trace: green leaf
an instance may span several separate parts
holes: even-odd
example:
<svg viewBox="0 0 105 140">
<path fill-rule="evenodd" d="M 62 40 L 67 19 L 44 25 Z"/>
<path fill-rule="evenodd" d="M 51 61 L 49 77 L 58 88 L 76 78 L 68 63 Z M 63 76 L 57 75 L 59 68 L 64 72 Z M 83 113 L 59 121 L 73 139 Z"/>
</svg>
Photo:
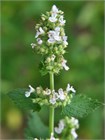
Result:
<svg viewBox="0 0 105 140">
<path fill-rule="evenodd" d="M 71 117 L 71 116 L 74 117 L 79 118 L 83 117 L 87 115 L 96 109 L 101 105 L 103 104 L 98 101 L 94 99 L 92 99 L 80 94 L 81 95 L 77 95 L 73 97 L 71 103 L 62 109 L 62 115 L 68 116 Z"/>
<path fill-rule="evenodd" d="M 27 128 L 25 128 L 24 135 L 25 138 L 28 139 L 32 139 L 33 140 L 35 138 L 41 138 L 45 139 L 49 136 L 48 135 L 49 130 L 47 126 L 45 125 L 44 124 L 40 118 L 38 114 L 39 113 L 33 112 L 35 113 L 31 112 L 29 117 L 28 120 Z"/>
<path fill-rule="evenodd" d="M 27 98 L 26 96 L 25 98 L 25 92 L 28 90 L 26 89 L 16 89 L 8 93 L 8 95 L 13 101 L 17 106 L 23 110 L 28 110 L 39 111 L 40 109 L 40 105 L 33 103 L 31 99 L 34 95 L 31 96 Z"/>
</svg>

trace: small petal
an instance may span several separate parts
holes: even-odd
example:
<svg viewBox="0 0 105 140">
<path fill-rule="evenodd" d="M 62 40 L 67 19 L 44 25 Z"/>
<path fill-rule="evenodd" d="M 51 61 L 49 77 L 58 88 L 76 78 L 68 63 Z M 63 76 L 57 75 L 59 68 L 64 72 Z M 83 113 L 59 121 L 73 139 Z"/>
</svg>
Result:
<svg viewBox="0 0 105 140">
<path fill-rule="evenodd" d="M 55 127 L 55 132 L 58 134 L 62 133 L 63 130 L 65 125 L 63 120 L 60 120 L 58 126 L 59 127 Z"/>
<path fill-rule="evenodd" d="M 63 131 L 57 127 L 55 127 L 55 131 L 58 135 L 59 134 Z"/>
<path fill-rule="evenodd" d="M 49 38 L 51 39 L 48 39 L 48 43 L 52 43 L 51 44 L 55 43 L 55 40 L 53 38 Z"/>
<path fill-rule="evenodd" d="M 27 91 L 25 92 L 25 96 L 28 97 L 32 94 L 31 93 L 35 91 L 35 90 L 30 84 L 29 87 L 30 88 L 29 91 Z"/>
<path fill-rule="evenodd" d="M 40 32 L 37 30 L 35 37 L 36 39 L 40 34 Z"/>
<path fill-rule="evenodd" d="M 69 67 L 66 65 L 67 61 L 68 60 L 63 59 L 62 64 L 63 68 L 67 71 L 69 70 Z"/>
<path fill-rule="evenodd" d="M 33 43 L 32 43 L 31 42 L 32 49 L 37 45 Z"/>
<path fill-rule="evenodd" d="M 39 29 L 40 34 L 44 34 L 45 33 L 43 29 L 42 28 L 41 26 Z"/>
<path fill-rule="evenodd" d="M 63 21 L 63 16 L 60 16 L 59 21 L 61 25 L 64 25 L 66 21 L 64 19 Z"/>
<path fill-rule="evenodd" d="M 42 28 L 41 26 L 37 31 L 35 37 L 36 38 L 40 35 L 45 33 L 43 29 Z"/>
<path fill-rule="evenodd" d="M 72 128 L 71 131 L 72 136 L 76 139 L 78 137 L 77 133 L 76 133 L 74 128 Z"/>
<path fill-rule="evenodd" d="M 70 90 L 70 84 L 68 84 L 66 90 L 68 93 Z"/>
<path fill-rule="evenodd" d="M 67 38 L 67 36 L 63 36 L 63 41 L 64 45 L 68 45 Z"/>
<path fill-rule="evenodd" d="M 57 20 L 57 18 L 53 16 L 51 16 L 50 18 L 49 16 L 49 21 L 52 22 L 56 22 Z"/>
<path fill-rule="evenodd" d="M 61 37 L 57 35 L 55 35 L 54 38 L 56 41 L 61 41 Z"/>
<path fill-rule="evenodd" d="M 55 31 L 60 32 L 60 27 L 59 26 L 55 28 Z"/>
<path fill-rule="evenodd" d="M 71 90 L 74 94 L 76 91 L 73 87 L 74 86 L 71 86 Z"/>
<path fill-rule="evenodd" d="M 29 84 L 30 91 L 31 93 L 35 91 L 35 89 L 30 85 Z"/>
<path fill-rule="evenodd" d="M 62 120 L 60 120 L 59 123 L 59 128 L 63 130 L 65 125 L 64 121 Z"/>
<path fill-rule="evenodd" d="M 29 97 L 31 93 L 27 91 L 25 93 L 26 98 L 27 97 Z"/>
<path fill-rule="evenodd" d="M 77 91 L 73 88 L 74 87 L 69 85 L 71 84 L 68 84 L 66 90 L 68 92 L 72 91 L 74 93 Z"/>
<path fill-rule="evenodd" d="M 43 42 L 40 38 L 37 38 L 37 42 L 40 46 Z"/>
</svg>

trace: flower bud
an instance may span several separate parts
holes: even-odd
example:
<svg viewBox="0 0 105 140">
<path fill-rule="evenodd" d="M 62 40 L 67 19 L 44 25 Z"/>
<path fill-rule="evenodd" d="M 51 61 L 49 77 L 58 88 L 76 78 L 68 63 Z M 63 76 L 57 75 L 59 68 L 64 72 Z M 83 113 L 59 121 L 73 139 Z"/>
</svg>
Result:
<svg viewBox="0 0 105 140">
<path fill-rule="evenodd" d="M 40 48 L 40 52 L 43 53 L 45 52 L 45 49 L 44 48 Z"/>
<path fill-rule="evenodd" d="M 37 87 L 36 90 L 37 94 L 41 94 L 42 90 L 42 88 L 41 87 Z"/>
<path fill-rule="evenodd" d="M 52 70 L 53 68 L 53 66 L 47 66 L 46 69 L 48 70 Z"/>
<path fill-rule="evenodd" d="M 45 62 L 48 63 L 52 62 L 51 61 L 51 58 L 49 57 L 48 56 Z"/>
</svg>

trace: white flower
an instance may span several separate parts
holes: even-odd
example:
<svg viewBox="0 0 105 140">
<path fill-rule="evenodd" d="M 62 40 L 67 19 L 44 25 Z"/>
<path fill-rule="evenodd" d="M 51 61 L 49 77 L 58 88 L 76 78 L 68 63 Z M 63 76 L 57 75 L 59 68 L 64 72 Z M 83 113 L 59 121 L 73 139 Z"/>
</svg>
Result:
<svg viewBox="0 0 105 140">
<path fill-rule="evenodd" d="M 35 37 L 36 38 L 40 35 L 45 33 L 43 29 L 42 28 L 41 26 L 37 31 Z"/>
<path fill-rule="evenodd" d="M 65 97 L 64 92 L 62 88 L 61 87 L 58 91 L 60 100 L 65 100 L 66 96 Z"/>
<path fill-rule="evenodd" d="M 52 92 L 52 96 L 50 98 L 49 102 L 54 105 L 56 102 L 56 101 L 59 97 L 58 93 L 53 90 Z"/>
<path fill-rule="evenodd" d="M 75 133 L 75 128 L 72 128 L 71 131 L 72 136 L 76 139 L 78 136 L 76 132 Z"/>
<path fill-rule="evenodd" d="M 66 65 L 67 61 L 68 60 L 63 59 L 62 64 L 63 68 L 67 71 L 69 70 L 69 67 Z"/>
<path fill-rule="evenodd" d="M 58 9 L 54 4 L 51 11 L 51 17 L 49 17 L 49 21 L 54 22 L 58 21 L 57 20 L 57 17 Z"/>
<path fill-rule="evenodd" d="M 62 133 L 63 130 L 65 125 L 63 120 L 60 120 L 58 126 L 59 127 L 55 127 L 55 132 L 58 134 Z"/>
<path fill-rule="evenodd" d="M 66 90 L 68 92 L 72 91 L 74 93 L 77 91 L 73 88 L 74 87 L 69 85 L 71 84 L 68 84 Z"/>
<path fill-rule="evenodd" d="M 46 95 L 50 95 L 51 94 L 51 90 L 47 88 L 46 89 Z"/>
<path fill-rule="evenodd" d="M 29 87 L 30 88 L 29 91 L 27 91 L 25 92 L 25 96 L 28 97 L 32 94 L 31 93 L 35 91 L 35 90 L 30 84 Z"/>
<path fill-rule="evenodd" d="M 54 14 L 57 14 L 59 12 L 57 7 L 55 6 L 57 5 L 53 5 L 52 8 L 51 12 Z"/>
<path fill-rule="evenodd" d="M 40 46 L 43 42 L 40 38 L 37 38 L 37 42 Z"/>
<path fill-rule="evenodd" d="M 63 36 L 63 41 L 64 45 L 68 45 L 67 38 L 67 36 Z"/>
<path fill-rule="evenodd" d="M 48 38 L 49 36 L 48 42 L 51 43 L 55 43 L 57 41 L 55 40 L 56 32 L 54 30 L 50 30 L 48 33 Z"/>
<path fill-rule="evenodd" d="M 59 36 L 60 32 L 60 27 L 56 27 L 55 30 L 54 34 L 54 38 L 56 41 L 60 41 L 61 40 L 61 36 Z"/>
<path fill-rule="evenodd" d="M 49 21 L 54 22 L 58 21 L 57 20 L 56 15 L 54 14 L 52 14 L 50 18 L 49 16 Z"/>
<path fill-rule="evenodd" d="M 60 16 L 59 21 L 61 25 L 64 25 L 66 21 L 64 19 L 63 21 L 63 16 Z"/>
<path fill-rule="evenodd" d="M 54 134 L 52 132 L 51 135 L 50 140 L 57 140 L 54 138 Z"/>
<path fill-rule="evenodd" d="M 56 103 L 56 99 L 53 97 L 51 98 L 50 98 L 49 102 L 54 105 Z"/>
<path fill-rule="evenodd" d="M 44 34 L 44 31 L 41 26 L 39 29 L 40 34 Z"/>
<path fill-rule="evenodd" d="M 31 42 L 32 49 L 37 45 L 33 43 L 32 43 Z"/>
<path fill-rule="evenodd" d="M 79 124 L 78 119 L 76 119 L 73 117 L 72 116 L 70 120 L 72 125 L 74 125 L 77 129 L 79 126 Z"/>
<path fill-rule="evenodd" d="M 55 43 L 57 41 L 61 41 L 61 36 L 59 36 L 60 32 L 60 27 L 56 27 L 55 30 L 50 30 L 48 33 L 48 38 L 49 36 L 48 42 L 51 43 Z"/>
</svg>

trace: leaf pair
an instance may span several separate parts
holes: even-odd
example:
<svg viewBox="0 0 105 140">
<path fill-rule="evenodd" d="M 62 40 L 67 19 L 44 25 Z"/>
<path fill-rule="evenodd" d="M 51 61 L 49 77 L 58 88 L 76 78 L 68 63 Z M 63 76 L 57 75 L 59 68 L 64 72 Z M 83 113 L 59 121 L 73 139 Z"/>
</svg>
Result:
<svg viewBox="0 0 105 140">
<path fill-rule="evenodd" d="M 72 117 L 70 116 L 78 118 L 83 117 L 87 115 L 96 109 L 101 105 L 103 104 L 98 101 L 87 97 L 81 94 L 79 95 L 77 95 L 73 97 L 70 104 L 65 107 L 62 108 L 62 115 Z M 31 96 L 27 98 L 26 96 L 25 98 L 25 91 L 27 91 L 27 89 L 16 89 L 8 93 L 8 95 L 14 102 L 18 107 L 24 110 L 28 110 L 39 111 L 41 109 L 40 105 L 37 104 L 32 102 L 31 97 L 35 95 L 31 95 Z"/>
</svg>

